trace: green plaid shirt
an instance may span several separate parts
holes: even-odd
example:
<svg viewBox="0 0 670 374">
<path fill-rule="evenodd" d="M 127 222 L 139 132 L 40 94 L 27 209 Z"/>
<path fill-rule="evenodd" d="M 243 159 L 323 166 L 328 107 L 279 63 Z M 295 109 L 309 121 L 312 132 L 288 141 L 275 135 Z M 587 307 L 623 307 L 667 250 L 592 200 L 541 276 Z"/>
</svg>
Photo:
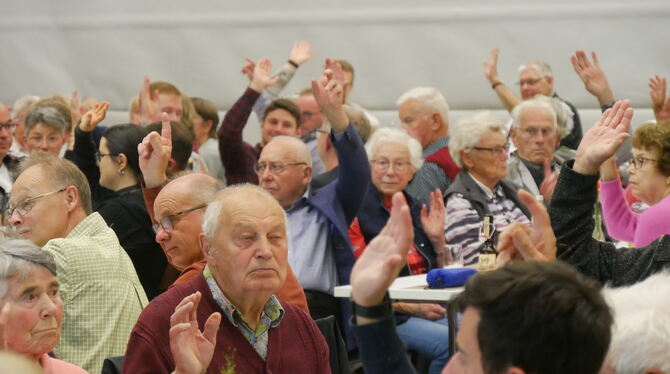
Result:
<svg viewBox="0 0 670 374">
<path fill-rule="evenodd" d="M 260 321 L 255 331 L 247 324 L 238 310 L 225 296 L 218 286 L 208 266 L 206 266 L 204 270 L 203 274 L 213 297 L 228 319 L 243 335 L 254 348 L 264 361 L 267 357 L 268 333 L 269 329 L 279 325 L 283 317 L 284 311 L 278 299 L 273 294 L 267 302 L 262 313 Z"/>
<path fill-rule="evenodd" d="M 81 367 L 91 373 L 100 373 L 105 357 L 123 355 L 131 332 L 141 311 L 149 303 L 130 259 L 119 243 L 115 233 L 98 213 L 93 213 L 78 224 L 65 238 L 52 239 L 42 248 L 52 254 L 56 262 L 61 294 L 64 305 L 64 314 L 60 341 L 53 351 L 58 358 Z"/>
</svg>

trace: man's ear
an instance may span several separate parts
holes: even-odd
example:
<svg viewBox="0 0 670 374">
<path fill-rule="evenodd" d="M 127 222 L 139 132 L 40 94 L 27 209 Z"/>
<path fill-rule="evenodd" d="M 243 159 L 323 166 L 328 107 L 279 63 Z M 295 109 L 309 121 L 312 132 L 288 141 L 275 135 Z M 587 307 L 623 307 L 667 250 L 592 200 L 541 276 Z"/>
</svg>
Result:
<svg viewBox="0 0 670 374">
<path fill-rule="evenodd" d="M 168 161 L 166 172 L 168 175 L 176 173 L 178 171 L 177 164 L 176 160 L 174 158 L 170 158 Z"/>
<path fill-rule="evenodd" d="M 438 113 L 433 113 L 431 117 L 433 123 L 431 127 L 434 130 L 439 130 L 442 126 L 444 122 L 441 115 Z"/>
<path fill-rule="evenodd" d="M 545 79 L 546 79 L 548 83 L 553 85 L 553 83 L 554 77 L 552 76 L 546 76 Z"/>
<path fill-rule="evenodd" d="M 70 212 L 74 210 L 77 206 L 79 202 L 80 196 L 79 197 L 79 192 L 76 187 L 71 185 L 71 186 L 66 187 L 64 194 L 66 195 L 67 211 Z"/>
<path fill-rule="evenodd" d="M 306 179 L 306 183 L 309 184 L 311 182 L 312 178 L 313 167 L 307 166 L 304 169 L 304 178 Z"/>
<path fill-rule="evenodd" d="M 202 254 L 204 259 L 208 260 L 211 256 L 210 251 L 212 249 L 206 236 L 204 233 L 199 233 L 198 236 L 198 240 L 200 248 Z"/>
</svg>

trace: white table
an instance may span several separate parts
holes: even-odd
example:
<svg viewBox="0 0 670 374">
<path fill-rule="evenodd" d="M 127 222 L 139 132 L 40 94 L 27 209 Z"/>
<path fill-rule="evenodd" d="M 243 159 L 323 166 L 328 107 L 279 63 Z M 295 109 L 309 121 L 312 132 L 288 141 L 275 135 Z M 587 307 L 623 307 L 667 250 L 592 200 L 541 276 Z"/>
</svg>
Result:
<svg viewBox="0 0 670 374">
<path fill-rule="evenodd" d="M 389 295 L 392 300 L 445 303 L 451 301 L 457 295 L 463 291 L 463 287 L 459 287 L 436 289 L 429 289 L 426 280 L 426 274 L 400 277 L 393 282 L 389 288 Z M 339 286 L 334 288 L 334 296 L 337 297 L 347 298 L 351 296 L 351 285 Z"/>
<path fill-rule="evenodd" d="M 426 274 L 419 275 L 400 277 L 395 280 L 388 289 L 389 293 L 389 297 L 393 300 L 419 302 L 426 302 L 447 303 L 447 316 L 449 331 L 449 346 L 450 354 L 453 355 L 456 349 L 455 338 L 457 326 L 455 322 L 456 318 L 456 313 L 455 309 L 450 301 L 463 291 L 464 287 L 459 287 L 436 289 L 429 289 L 426 280 Z M 334 287 L 334 297 L 349 298 L 351 295 L 351 286 L 348 285 Z"/>
</svg>

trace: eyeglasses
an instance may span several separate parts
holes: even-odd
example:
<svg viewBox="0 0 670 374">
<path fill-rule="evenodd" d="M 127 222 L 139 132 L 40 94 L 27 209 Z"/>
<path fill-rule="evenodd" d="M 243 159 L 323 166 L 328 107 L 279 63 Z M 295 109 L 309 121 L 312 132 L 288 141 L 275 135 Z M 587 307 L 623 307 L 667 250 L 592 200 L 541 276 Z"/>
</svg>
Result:
<svg viewBox="0 0 670 374">
<path fill-rule="evenodd" d="M 155 233 L 158 233 L 159 229 L 163 229 L 168 234 L 172 233 L 174 226 L 174 219 L 179 216 L 186 214 L 193 211 L 201 209 L 208 206 L 204 204 L 199 206 L 181 211 L 169 216 L 164 217 L 157 223 L 152 226 Z"/>
<path fill-rule="evenodd" d="M 386 172 L 391 164 L 393 165 L 393 169 L 397 172 L 402 173 L 406 171 L 411 166 L 410 162 L 399 160 L 393 161 L 392 163 L 388 160 L 371 160 L 371 163 L 375 171 L 382 172 Z"/>
<path fill-rule="evenodd" d="M 557 130 L 553 128 L 549 129 L 545 128 L 546 129 L 541 129 L 530 127 L 528 128 L 519 128 L 519 132 L 520 131 L 531 137 L 534 137 L 540 133 L 541 133 L 543 137 L 548 137 L 554 135 L 556 131 Z"/>
<path fill-rule="evenodd" d="M 16 124 L 10 122 L 8 123 L 0 123 L 0 130 L 4 129 L 9 131 L 13 131 L 15 129 L 16 125 Z"/>
<path fill-rule="evenodd" d="M 107 156 L 111 157 L 115 157 L 119 155 L 118 154 L 114 154 L 110 153 L 106 154 L 97 153 L 96 156 L 98 162 L 100 162 L 103 157 Z"/>
<path fill-rule="evenodd" d="M 280 162 L 268 162 L 270 163 L 262 162 L 254 164 L 254 169 L 257 174 L 262 174 L 267 167 L 270 173 L 277 175 L 282 173 L 287 166 L 308 165 L 304 162 L 294 162 L 290 163 Z"/>
<path fill-rule="evenodd" d="M 310 119 L 313 115 L 317 114 L 316 113 L 309 111 L 304 111 L 302 112 L 301 113 L 301 118 L 308 119 Z"/>
<path fill-rule="evenodd" d="M 479 151 L 486 151 L 490 152 L 493 156 L 498 156 L 502 154 L 503 152 L 507 153 L 508 152 L 510 147 L 508 143 L 503 146 L 493 147 L 472 147 L 472 149 Z"/>
<path fill-rule="evenodd" d="M 658 161 L 657 159 L 653 159 L 644 157 L 643 156 L 639 156 L 631 159 L 631 163 L 635 169 L 641 169 L 647 161 Z"/>
<path fill-rule="evenodd" d="M 64 192 L 67 188 L 64 187 L 58 190 L 42 194 L 29 198 L 25 199 L 13 208 L 9 207 L 5 213 L 7 221 L 13 216 L 14 211 L 18 212 L 20 216 L 24 216 L 29 213 L 32 209 L 35 201 L 43 197 L 62 192 Z"/>
<path fill-rule="evenodd" d="M 540 81 L 544 79 L 545 78 L 538 78 L 534 79 L 522 80 L 515 83 L 519 86 L 529 85 L 527 86 L 533 86 L 540 82 Z"/>
</svg>

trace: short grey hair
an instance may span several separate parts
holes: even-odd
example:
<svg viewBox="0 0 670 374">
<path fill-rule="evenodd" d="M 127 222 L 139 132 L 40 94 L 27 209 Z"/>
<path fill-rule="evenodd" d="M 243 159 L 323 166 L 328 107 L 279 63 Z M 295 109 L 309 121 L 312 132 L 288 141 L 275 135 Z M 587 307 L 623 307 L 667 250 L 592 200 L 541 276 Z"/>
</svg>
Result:
<svg viewBox="0 0 670 374">
<path fill-rule="evenodd" d="M 553 73 L 549 64 L 543 61 L 537 60 L 530 60 L 519 66 L 518 71 L 519 73 L 524 70 L 529 69 L 535 70 L 542 77 L 553 77 Z"/>
<path fill-rule="evenodd" d="M 430 112 L 428 114 L 436 113 L 440 114 L 444 123 L 448 123 L 449 119 L 449 106 L 446 100 L 440 91 L 432 87 L 415 87 L 406 92 L 399 97 L 396 103 L 399 106 L 409 100 L 416 100 L 420 105 L 423 112 Z"/>
<path fill-rule="evenodd" d="M 55 129 L 63 135 L 71 126 L 66 119 L 62 116 L 58 110 L 52 107 L 33 107 L 26 116 L 25 125 L 25 133 L 28 134 L 33 127 L 39 124 Z"/>
<path fill-rule="evenodd" d="M 523 101 L 516 106 L 515 106 L 511 113 L 513 121 L 513 127 L 519 126 L 519 119 L 523 111 L 533 108 L 534 109 L 540 109 L 545 111 L 550 114 L 552 118 L 552 123 L 554 128 L 561 136 L 557 121 L 557 115 L 553 105 L 550 98 L 546 96 L 542 95 L 537 95 L 530 99 Z"/>
<path fill-rule="evenodd" d="M 26 95 L 16 100 L 13 105 L 11 116 L 12 120 L 15 121 L 17 120 L 20 112 L 26 108 L 30 107 L 35 103 L 40 100 L 40 96 L 30 95 Z"/>
<path fill-rule="evenodd" d="M 348 118 L 350 123 L 354 128 L 363 142 L 366 143 L 369 139 L 373 131 L 368 118 L 367 117 L 364 112 L 359 109 L 344 103 L 342 107 Z M 327 118 L 325 118 L 321 128 L 322 131 L 331 132 L 331 125 Z"/>
<path fill-rule="evenodd" d="M 470 152 L 483 136 L 490 132 L 498 132 L 507 137 L 507 131 L 505 123 L 493 115 L 488 111 L 478 113 L 472 117 L 461 120 L 456 127 L 455 131 L 452 131 L 449 142 L 449 151 L 455 163 L 462 168 L 464 167 L 460 154 L 461 151 Z"/>
<path fill-rule="evenodd" d="M 614 318 L 614 323 L 612 327 L 612 337 L 608 356 L 609 362 L 616 373 L 621 374 L 641 373 L 651 368 L 659 369 L 670 374 L 670 271 L 666 270 L 651 276 L 643 281 L 627 287 L 613 288 L 606 287 L 603 291 L 606 300 L 612 309 Z"/>
<path fill-rule="evenodd" d="M 0 300 L 4 298 L 8 289 L 8 279 L 16 277 L 21 280 L 31 276 L 36 267 L 42 267 L 46 269 L 55 276 L 57 276 L 57 266 L 51 254 L 28 240 L 22 239 L 11 239 L 0 241 Z"/>
<path fill-rule="evenodd" d="M 365 148 L 368 156 L 368 160 L 372 161 L 376 151 L 384 144 L 398 144 L 407 147 L 410 157 L 410 161 L 415 170 L 420 169 L 423 164 L 422 153 L 422 147 L 418 140 L 417 140 L 404 131 L 394 128 L 381 128 L 376 130 L 365 145 Z"/>
<path fill-rule="evenodd" d="M 213 240 L 216 235 L 218 228 L 225 223 L 220 221 L 221 212 L 223 208 L 224 202 L 229 196 L 238 194 L 246 196 L 251 199 L 266 198 L 272 203 L 276 204 L 278 209 L 283 212 L 284 222 L 288 222 L 285 212 L 273 196 L 260 186 L 245 183 L 243 184 L 238 184 L 226 187 L 217 194 L 215 198 L 208 206 L 203 217 L 202 231 L 209 241 Z"/>
</svg>

